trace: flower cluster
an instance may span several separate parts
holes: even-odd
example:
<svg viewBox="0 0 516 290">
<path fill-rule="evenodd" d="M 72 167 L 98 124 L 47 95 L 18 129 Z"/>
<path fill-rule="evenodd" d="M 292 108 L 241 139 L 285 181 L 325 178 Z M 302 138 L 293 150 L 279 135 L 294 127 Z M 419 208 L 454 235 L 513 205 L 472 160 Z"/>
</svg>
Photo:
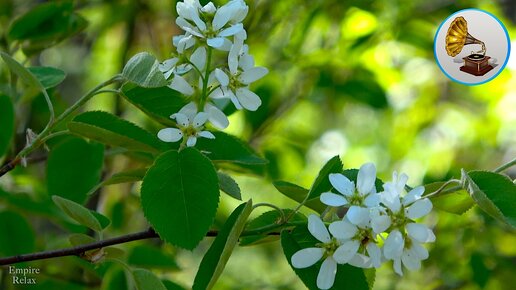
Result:
<svg viewBox="0 0 516 290">
<path fill-rule="evenodd" d="M 265 76 L 268 72 L 267 68 L 255 66 L 254 59 L 249 53 L 249 49 L 245 42 L 247 35 L 242 23 L 248 12 L 248 7 L 243 0 L 232 0 L 218 8 L 211 2 L 203 6 L 196 0 L 186 0 L 177 3 L 176 8 L 178 15 L 175 23 L 186 33 L 173 38 L 173 45 L 177 48 L 174 56 L 160 64 L 159 69 L 170 82 L 169 87 L 189 98 L 190 102 L 179 112 L 171 115 L 171 119 L 175 120 L 178 128 L 167 128 L 160 131 L 157 136 L 164 142 L 176 142 L 182 139 L 186 146 L 194 146 L 197 137 L 214 138 L 213 134 L 202 133 L 206 121 L 218 129 L 225 129 L 229 124 L 228 117 L 220 110 L 231 101 L 237 109 L 257 110 L 261 103 L 261 99 L 249 89 L 249 85 Z M 202 122 L 195 122 L 195 114 L 202 114 L 199 118 Z M 181 122 L 185 120 L 180 114 L 188 117 L 187 122 Z M 215 59 L 223 55 L 223 61 Z"/>
<path fill-rule="evenodd" d="M 347 211 L 343 218 L 332 222 L 329 226 L 329 231 L 319 217 L 313 215 L 309 217 L 308 228 L 311 234 L 321 242 L 317 248 L 302 249 L 294 254 L 291 259 L 292 265 L 297 268 L 303 268 L 311 266 L 325 256 L 317 278 L 317 286 L 321 289 L 329 289 L 333 285 L 335 277 L 337 264 L 349 264 L 353 266 L 363 268 L 380 267 L 382 262 L 392 260 L 395 272 L 402 276 L 402 265 L 411 270 L 418 270 L 421 266 L 421 261 L 428 258 L 428 252 L 421 244 L 435 241 L 435 234 L 425 225 L 414 221 L 428 214 L 432 208 L 432 202 L 427 198 L 423 198 L 424 186 L 419 186 L 406 193 L 405 188 L 408 176 L 404 174 L 399 175 L 394 171 L 392 181 L 384 183 L 383 192 L 377 193 L 375 184 L 376 180 L 376 169 L 373 164 L 369 163 L 363 165 L 359 170 L 356 184 L 342 174 L 329 174 L 329 182 L 338 193 L 330 192 L 321 193 L 320 201 L 331 207 L 346 207 Z"/>
</svg>

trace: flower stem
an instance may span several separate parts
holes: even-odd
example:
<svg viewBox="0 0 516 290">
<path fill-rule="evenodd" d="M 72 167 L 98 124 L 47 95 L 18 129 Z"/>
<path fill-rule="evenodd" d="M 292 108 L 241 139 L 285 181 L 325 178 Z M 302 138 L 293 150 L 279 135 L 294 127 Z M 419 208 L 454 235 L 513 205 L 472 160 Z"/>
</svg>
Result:
<svg viewBox="0 0 516 290">
<path fill-rule="evenodd" d="M 211 66 L 212 56 L 212 48 L 208 46 L 207 49 L 207 58 L 205 75 L 203 81 L 203 85 L 201 97 L 200 101 L 198 105 L 198 109 L 199 111 L 203 111 L 204 110 L 204 106 L 208 97 L 208 85 Z"/>
<path fill-rule="evenodd" d="M 502 172 L 507 169 L 508 169 L 513 166 L 516 165 L 516 158 L 514 158 L 514 159 L 502 165 L 494 170 L 493 172 L 498 173 Z"/>
</svg>

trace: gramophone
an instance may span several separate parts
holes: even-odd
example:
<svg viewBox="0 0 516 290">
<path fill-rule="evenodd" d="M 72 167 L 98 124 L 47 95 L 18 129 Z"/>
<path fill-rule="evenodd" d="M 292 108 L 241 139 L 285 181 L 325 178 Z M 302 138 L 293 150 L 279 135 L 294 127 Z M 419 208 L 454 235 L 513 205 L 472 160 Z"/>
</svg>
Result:
<svg viewBox="0 0 516 290">
<path fill-rule="evenodd" d="M 464 62 L 464 65 L 460 67 L 460 70 L 476 76 L 482 76 L 494 68 L 488 63 L 490 57 L 485 55 L 486 49 L 484 42 L 477 39 L 469 34 L 467 28 L 467 22 L 464 17 L 460 16 L 453 20 L 446 34 L 446 47 L 447 54 L 453 57 L 460 53 L 465 45 L 474 44 L 480 44 L 483 48 L 481 50 L 476 52 L 472 51 L 470 55 L 463 58 Z"/>
</svg>

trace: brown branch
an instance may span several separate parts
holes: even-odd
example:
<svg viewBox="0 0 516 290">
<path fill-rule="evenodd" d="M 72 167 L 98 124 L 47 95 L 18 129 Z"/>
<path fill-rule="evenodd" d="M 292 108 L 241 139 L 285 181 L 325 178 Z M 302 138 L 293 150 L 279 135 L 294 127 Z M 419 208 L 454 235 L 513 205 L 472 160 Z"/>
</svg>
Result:
<svg viewBox="0 0 516 290">
<path fill-rule="evenodd" d="M 91 250 L 98 249 L 109 246 L 119 244 L 140 240 L 156 238 L 159 238 L 158 234 L 151 228 L 147 230 L 129 234 L 104 240 L 69 248 L 38 252 L 2 258 L 0 258 L 0 266 L 13 264 L 23 262 L 68 256 L 81 256 L 86 252 Z M 216 237 L 219 231 L 209 231 L 206 235 L 206 237 Z M 279 232 L 271 232 L 266 235 L 279 235 Z M 244 232 L 242 236 L 246 235 Z"/>
<path fill-rule="evenodd" d="M 0 169 L 0 177 L 1 177 L 12 170 L 19 164 L 21 160 L 17 158 L 14 159 L 4 164 Z"/>
</svg>

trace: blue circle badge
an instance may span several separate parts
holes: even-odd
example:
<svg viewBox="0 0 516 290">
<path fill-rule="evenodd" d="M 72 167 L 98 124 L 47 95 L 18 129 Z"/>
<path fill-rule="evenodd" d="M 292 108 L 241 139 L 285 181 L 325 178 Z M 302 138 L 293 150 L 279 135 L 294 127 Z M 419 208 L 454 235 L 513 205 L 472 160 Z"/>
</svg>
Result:
<svg viewBox="0 0 516 290">
<path fill-rule="evenodd" d="M 434 53 L 437 64 L 447 77 L 456 82 L 467 85 L 476 85 L 485 83 L 495 78 L 505 67 L 509 58 L 510 52 L 510 39 L 507 30 L 500 20 L 490 13 L 479 9 L 465 9 L 454 13 L 441 23 L 436 33 L 434 40 Z"/>
</svg>

